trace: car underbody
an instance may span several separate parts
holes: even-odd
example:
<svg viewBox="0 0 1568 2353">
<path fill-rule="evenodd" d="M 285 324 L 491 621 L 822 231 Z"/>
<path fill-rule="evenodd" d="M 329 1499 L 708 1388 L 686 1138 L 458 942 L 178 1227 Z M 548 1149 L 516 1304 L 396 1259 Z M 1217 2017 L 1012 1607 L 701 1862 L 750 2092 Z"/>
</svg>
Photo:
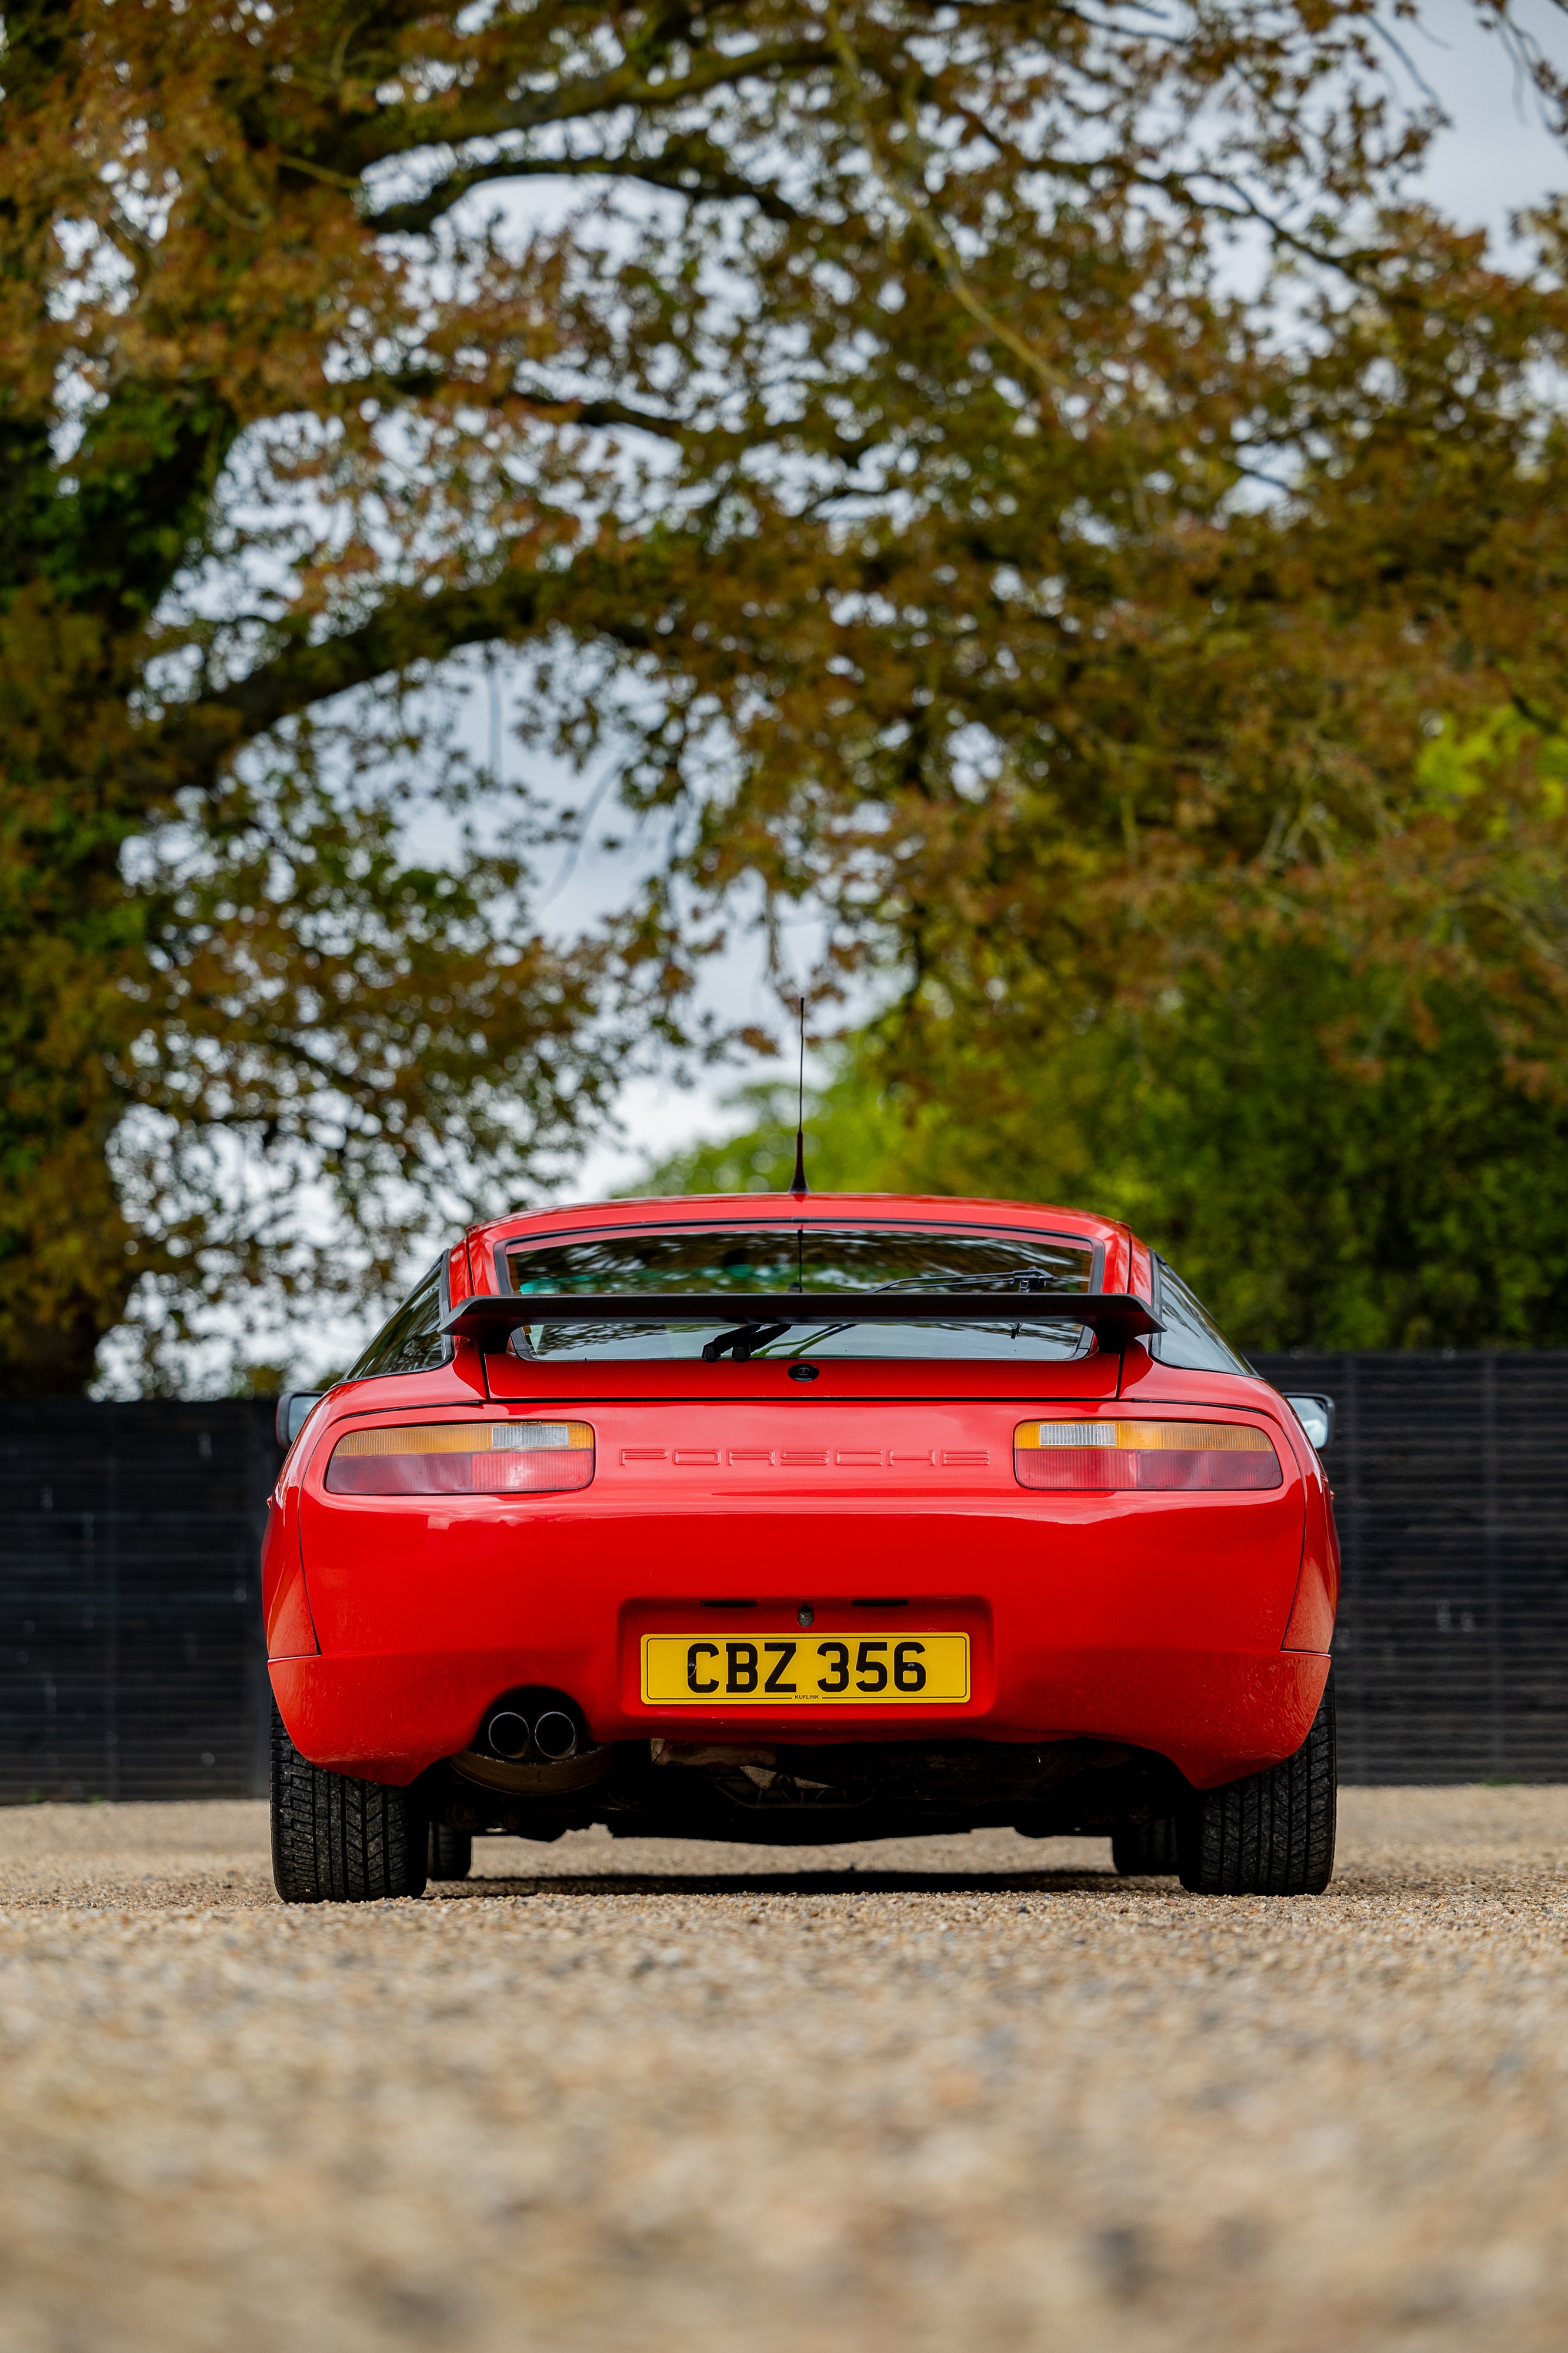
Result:
<svg viewBox="0 0 1568 2353">
<path fill-rule="evenodd" d="M 1121 1826 L 1173 1817 L 1192 1792 L 1176 1768 L 1163 1757 L 1122 1745 L 1089 1740 L 1021 1743 L 973 1740 L 728 1744 L 657 1739 L 587 1746 L 559 1761 L 517 1764 L 476 1751 L 429 1770 L 418 1788 L 430 1817 L 468 1834 L 501 1833 L 548 1843 L 568 1831 L 600 1824 L 616 1836 L 650 1836 L 784 1845 L 818 1845 L 1005 1827 L 1032 1837 L 1111 1833 Z"/>
</svg>

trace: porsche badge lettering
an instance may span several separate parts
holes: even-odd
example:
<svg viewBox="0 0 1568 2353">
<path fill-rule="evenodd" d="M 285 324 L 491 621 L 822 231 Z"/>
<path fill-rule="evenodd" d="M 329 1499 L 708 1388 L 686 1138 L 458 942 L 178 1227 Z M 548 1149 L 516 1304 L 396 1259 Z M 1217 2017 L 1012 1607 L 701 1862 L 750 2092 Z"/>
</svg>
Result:
<svg viewBox="0 0 1568 2353">
<path fill-rule="evenodd" d="M 618 1456 L 622 1467 L 649 1470 L 660 1465 L 680 1470 L 725 1468 L 755 1472 L 771 1468 L 788 1470 L 816 1468 L 918 1470 L 927 1468 L 975 1470 L 990 1467 L 990 1449 L 825 1449 L 741 1447 L 698 1450 L 623 1446 Z"/>
</svg>

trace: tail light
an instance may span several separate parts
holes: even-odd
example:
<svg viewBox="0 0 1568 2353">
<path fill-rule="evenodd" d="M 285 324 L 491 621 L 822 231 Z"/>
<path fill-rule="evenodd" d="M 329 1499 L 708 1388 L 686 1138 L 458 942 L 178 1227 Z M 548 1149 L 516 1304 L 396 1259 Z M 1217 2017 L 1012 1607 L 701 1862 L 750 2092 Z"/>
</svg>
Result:
<svg viewBox="0 0 1568 2353">
<path fill-rule="evenodd" d="M 324 1481 L 329 1493 L 362 1495 L 419 1495 L 461 1493 L 527 1493 L 585 1488 L 595 1474 L 595 1440 L 592 1427 L 581 1421 L 509 1421 L 432 1424 L 364 1429 L 349 1432 L 335 1445 Z"/>
<path fill-rule="evenodd" d="M 1282 1484 L 1282 1472 L 1273 1446 L 1264 1430 L 1241 1425 L 1142 1420 L 1079 1420 L 1022 1423 L 1015 1431 L 1015 1470 L 1021 1485 L 1047 1491 L 1125 1490 L 1146 1492 L 1205 1492 L 1271 1489 Z"/>
</svg>

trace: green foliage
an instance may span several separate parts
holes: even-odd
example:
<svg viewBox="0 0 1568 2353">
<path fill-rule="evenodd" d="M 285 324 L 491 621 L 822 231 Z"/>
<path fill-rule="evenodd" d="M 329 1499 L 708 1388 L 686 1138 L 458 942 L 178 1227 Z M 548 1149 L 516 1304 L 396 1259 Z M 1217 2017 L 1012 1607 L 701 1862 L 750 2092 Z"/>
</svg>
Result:
<svg viewBox="0 0 1568 2353">
<path fill-rule="evenodd" d="M 910 1116 L 879 1079 L 875 1043 L 866 1042 L 808 1104 L 807 1174 L 815 1190 L 942 1194 L 1054 1202 L 1124 1219 L 1169 1257 L 1243 1348 L 1568 1345 L 1568 1112 L 1511 1085 L 1476 1008 L 1456 1006 L 1436 1051 L 1406 1035 L 1391 1039 L 1375 1080 L 1337 1068 L 1313 1032 L 1313 1014 L 1331 1018 L 1350 985 L 1345 976 L 1279 967 L 1263 977 L 1261 998 L 1188 1008 L 1135 1038 L 1125 1029 L 1057 1058 L 1037 1073 L 1026 1099 L 973 1119 L 928 1105 Z M 793 1163 L 793 1123 L 781 1089 L 771 1106 L 753 1090 L 750 1106 L 764 1113 L 734 1138 L 667 1159 L 634 1188 L 640 1193 L 784 1192 Z"/>
<path fill-rule="evenodd" d="M 1515 997 L 1465 932 L 1462 894 L 1412 898 L 1425 951 L 1414 970 L 1384 921 L 1370 934 L 1238 920 L 1217 952 L 1153 1005 L 1097 1012 L 1063 1034 L 948 997 L 936 1017 L 897 1009 L 848 1042 L 809 1103 L 807 1176 L 815 1189 L 952 1194 L 1056 1202 L 1123 1219 L 1169 1257 L 1243 1347 L 1568 1346 L 1568 1097 L 1559 1053 L 1543 1057 L 1534 1014 L 1522 1055 Z M 1489 851 L 1480 871 L 1491 897 L 1512 860 L 1515 898 L 1504 947 L 1504 975 L 1516 985 L 1524 976 L 1521 904 L 1561 924 L 1564 894 L 1556 830 L 1568 758 L 1506 710 L 1461 736 L 1436 736 L 1419 761 L 1422 794 L 1462 813 Z M 783 1190 L 793 1164 L 793 1098 L 783 1085 L 736 1098 L 753 1119 L 740 1135 L 666 1161 L 649 1188 L 675 1192 Z M 1534 828 L 1543 809 L 1552 828 L 1551 861 Z M 1393 894 L 1380 888 L 1372 902 L 1384 916 Z M 1340 907 L 1355 895 L 1342 876 Z"/>
</svg>

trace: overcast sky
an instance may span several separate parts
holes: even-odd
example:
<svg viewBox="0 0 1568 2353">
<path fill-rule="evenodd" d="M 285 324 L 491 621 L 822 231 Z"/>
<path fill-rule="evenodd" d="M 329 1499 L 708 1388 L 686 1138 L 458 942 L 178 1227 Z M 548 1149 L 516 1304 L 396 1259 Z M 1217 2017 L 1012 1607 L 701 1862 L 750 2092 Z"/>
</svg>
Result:
<svg viewBox="0 0 1568 2353">
<path fill-rule="evenodd" d="M 1535 93 L 1519 80 L 1499 39 L 1482 30 L 1469 0 L 1426 0 L 1414 25 L 1389 20 L 1412 65 L 1451 118 L 1452 126 L 1436 143 L 1426 178 L 1435 200 L 1458 219 L 1503 235 L 1508 216 L 1568 184 L 1568 161 L 1560 144 L 1543 129 Z M 1551 0 L 1517 0 L 1515 12 L 1521 25 L 1560 67 L 1568 63 L 1568 18 Z M 1395 65 L 1394 75 L 1410 87 L 1408 77 Z"/>
</svg>

